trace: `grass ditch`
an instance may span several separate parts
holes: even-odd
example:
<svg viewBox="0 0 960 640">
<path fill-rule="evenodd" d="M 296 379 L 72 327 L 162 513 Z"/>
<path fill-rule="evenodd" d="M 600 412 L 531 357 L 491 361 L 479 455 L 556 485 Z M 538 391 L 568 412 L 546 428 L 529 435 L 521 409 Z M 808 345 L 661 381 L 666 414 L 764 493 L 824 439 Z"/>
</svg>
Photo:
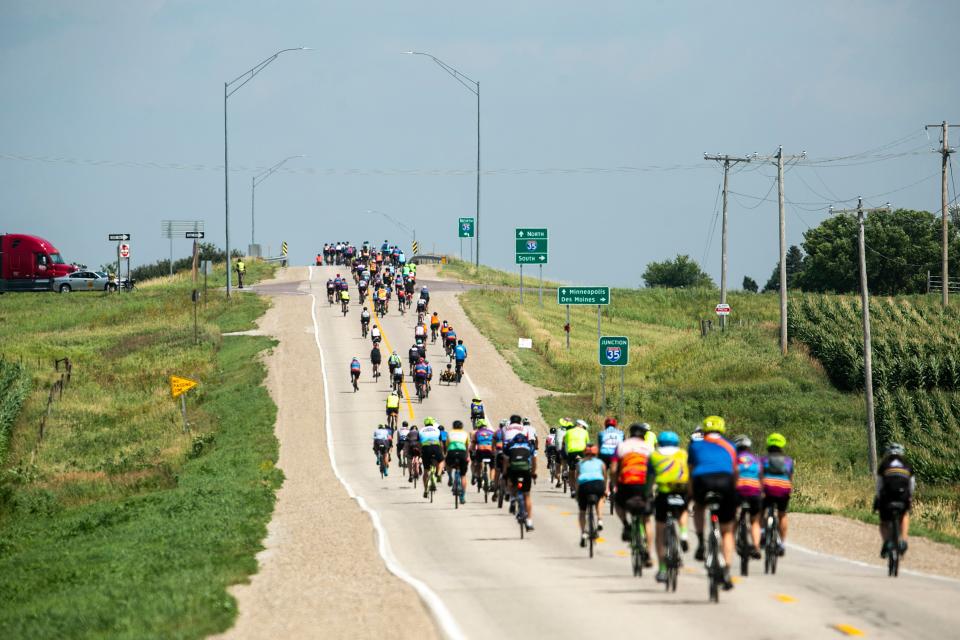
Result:
<svg viewBox="0 0 960 640">
<path fill-rule="evenodd" d="M 211 288 L 199 315 L 200 345 L 193 344 L 192 281 L 182 275 L 146 283 L 130 294 L 23 294 L 0 297 L 0 342 L 5 360 L 24 363 L 34 387 L 14 423 L 0 481 L 0 623 L 0 637 L 129 638 L 198 638 L 230 627 L 237 607 L 225 589 L 256 570 L 255 554 L 260 548 L 282 475 L 275 467 L 277 445 L 273 432 L 275 407 L 261 383 L 266 373 L 258 355 L 274 344 L 261 336 L 221 338 L 221 332 L 251 328 L 268 304 L 257 295 L 236 295 L 229 302 L 221 290 Z M 37 428 L 55 358 L 66 356 L 73 360 L 73 378 L 48 419 L 42 441 Z M 170 398 L 167 378 L 172 374 L 197 378 L 201 384 L 187 399 L 191 433 L 183 433 L 178 404 Z M 253 262 L 246 272 L 251 281 L 271 275 L 273 266 Z"/>
<path fill-rule="evenodd" d="M 726 331 L 700 336 L 699 321 L 710 317 L 717 293 L 707 290 L 614 290 L 611 305 L 602 311 L 602 334 L 630 336 L 630 365 L 625 369 L 624 419 L 648 421 L 658 430 L 673 429 L 686 436 L 705 415 L 716 413 L 726 417 L 731 433 L 747 433 L 756 443 L 776 429 L 789 439 L 789 452 L 798 459 L 797 483 L 793 505 L 800 510 L 840 514 L 875 523 L 871 510 L 873 485 L 867 466 L 862 394 L 841 392 L 832 385 L 820 364 L 801 343 L 793 343 L 788 357 L 780 356 L 777 331 L 778 305 L 776 294 L 731 293 L 728 300 L 735 312 Z M 571 307 L 571 349 L 567 351 L 564 330 L 566 308 L 549 301 L 541 308 L 531 297 L 521 306 L 518 292 L 506 290 L 473 290 L 460 295 L 461 304 L 473 323 L 490 339 L 523 380 L 536 386 L 565 394 L 540 399 L 542 414 L 552 424 L 561 416 L 582 417 L 593 425 L 601 424 L 601 391 L 597 349 L 597 308 Z M 960 492 L 954 487 L 926 483 L 920 487 L 913 520 L 915 532 L 960 546 Z M 618 414 L 619 371 L 608 370 L 606 380 L 607 414 Z M 517 349 L 517 337 L 533 338 L 533 349 Z"/>
</svg>

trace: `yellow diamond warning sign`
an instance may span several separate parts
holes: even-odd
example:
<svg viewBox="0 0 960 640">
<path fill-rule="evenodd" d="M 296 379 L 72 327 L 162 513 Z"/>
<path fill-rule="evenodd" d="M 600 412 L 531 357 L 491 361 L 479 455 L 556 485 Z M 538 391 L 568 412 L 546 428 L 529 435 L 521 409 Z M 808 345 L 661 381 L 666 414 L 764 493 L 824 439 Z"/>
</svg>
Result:
<svg viewBox="0 0 960 640">
<path fill-rule="evenodd" d="M 195 387 L 199 385 L 198 381 L 177 376 L 170 376 L 170 388 L 172 397 L 175 398 Z"/>
</svg>

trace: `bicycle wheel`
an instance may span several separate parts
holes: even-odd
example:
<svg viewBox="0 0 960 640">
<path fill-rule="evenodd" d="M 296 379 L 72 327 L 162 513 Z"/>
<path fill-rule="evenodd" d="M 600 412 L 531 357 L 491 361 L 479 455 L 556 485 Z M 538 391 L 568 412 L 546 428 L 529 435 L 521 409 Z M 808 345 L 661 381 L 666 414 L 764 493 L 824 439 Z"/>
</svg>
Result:
<svg viewBox="0 0 960 640">
<path fill-rule="evenodd" d="M 899 572 L 900 546 L 900 521 L 899 514 L 895 514 L 895 516 L 890 523 L 891 535 L 888 550 L 888 577 L 897 577 Z"/>
<path fill-rule="evenodd" d="M 631 515 L 631 546 L 633 574 L 637 577 L 641 577 L 643 568 L 643 554 L 641 525 L 639 517 Z"/>
<path fill-rule="evenodd" d="M 589 558 L 594 558 L 594 547 L 596 535 L 596 524 L 594 510 L 592 505 L 588 507 L 587 522 L 587 529 L 589 552 Z"/>
<path fill-rule="evenodd" d="M 737 551 L 740 557 L 740 572 L 741 576 L 748 576 L 750 555 L 751 540 L 749 532 L 748 517 L 748 513 L 742 509 L 738 523 L 736 545 Z"/>
<path fill-rule="evenodd" d="M 461 489 L 460 478 L 460 474 L 459 469 L 455 471 L 453 476 L 452 491 L 454 497 L 455 509 L 458 509 L 460 504 L 459 493 Z"/>
<path fill-rule="evenodd" d="M 764 548 L 764 574 L 770 574 L 775 573 L 775 567 L 777 551 L 776 544 L 777 523 L 772 508 L 768 512 L 765 520 L 766 526 L 766 536 Z"/>
<path fill-rule="evenodd" d="M 498 482 L 497 495 L 497 505 L 498 509 L 502 509 L 504 500 L 504 496 L 505 492 L 503 479 Z"/>
<path fill-rule="evenodd" d="M 384 461 L 382 453 L 378 453 L 377 458 L 377 462 L 381 478 L 381 479 L 385 477 L 384 470 Z"/>
<path fill-rule="evenodd" d="M 676 540 L 676 531 L 675 533 L 672 517 L 668 516 L 664 531 L 665 535 L 666 565 L 667 571 L 667 579 L 665 585 L 665 589 L 668 593 L 671 589 L 671 584 L 672 578 L 676 569 L 674 565 L 675 558 L 674 553 L 674 547 Z"/>
<path fill-rule="evenodd" d="M 709 598 L 711 602 L 719 602 L 719 588 L 723 578 L 723 574 L 720 562 L 720 554 L 719 531 L 712 525 L 708 546 L 709 546 L 708 554 L 709 560 L 708 570 L 709 586 Z"/>
<path fill-rule="evenodd" d="M 434 495 L 436 491 L 436 484 L 432 467 L 430 471 L 429 492 L 429 497 L 430 503 L 434 503 Z"/>
<path fill-rule="evenodd" d="M 481 467 L 483 475 L 482 478 L 484 498 L 484 502 L 487 503 L 489 502 L 489 474 L 488 470 L 485 465 Z"/>
</svg>

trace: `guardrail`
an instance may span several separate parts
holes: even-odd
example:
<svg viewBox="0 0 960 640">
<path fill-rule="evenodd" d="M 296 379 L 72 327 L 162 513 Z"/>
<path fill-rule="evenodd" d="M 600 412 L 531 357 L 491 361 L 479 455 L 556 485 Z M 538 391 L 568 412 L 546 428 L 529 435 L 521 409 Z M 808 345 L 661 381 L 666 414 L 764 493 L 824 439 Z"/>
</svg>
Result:
<svg viewBox="0 0 960 640">
<path fill-rule="evenodd" d="M 447 261 L 447 256 L 438 254 L 419 254 L 412 257 L 409 261 L 415 264 L 445 264 Z"/>
</svg>

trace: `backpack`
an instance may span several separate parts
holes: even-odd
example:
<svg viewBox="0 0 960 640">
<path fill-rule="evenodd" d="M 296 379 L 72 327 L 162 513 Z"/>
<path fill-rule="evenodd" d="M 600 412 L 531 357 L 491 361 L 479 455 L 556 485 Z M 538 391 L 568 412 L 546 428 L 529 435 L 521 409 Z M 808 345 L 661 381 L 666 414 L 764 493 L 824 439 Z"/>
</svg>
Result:
<svg viewBox="0 0 960 640">
<path fill-rule="evenodd" d="M 531 453 L 530 449 L 524 446 L 513 446 L 508 451 L 509 469 L 516 471 L 531 471 Z"/>
</svg>

